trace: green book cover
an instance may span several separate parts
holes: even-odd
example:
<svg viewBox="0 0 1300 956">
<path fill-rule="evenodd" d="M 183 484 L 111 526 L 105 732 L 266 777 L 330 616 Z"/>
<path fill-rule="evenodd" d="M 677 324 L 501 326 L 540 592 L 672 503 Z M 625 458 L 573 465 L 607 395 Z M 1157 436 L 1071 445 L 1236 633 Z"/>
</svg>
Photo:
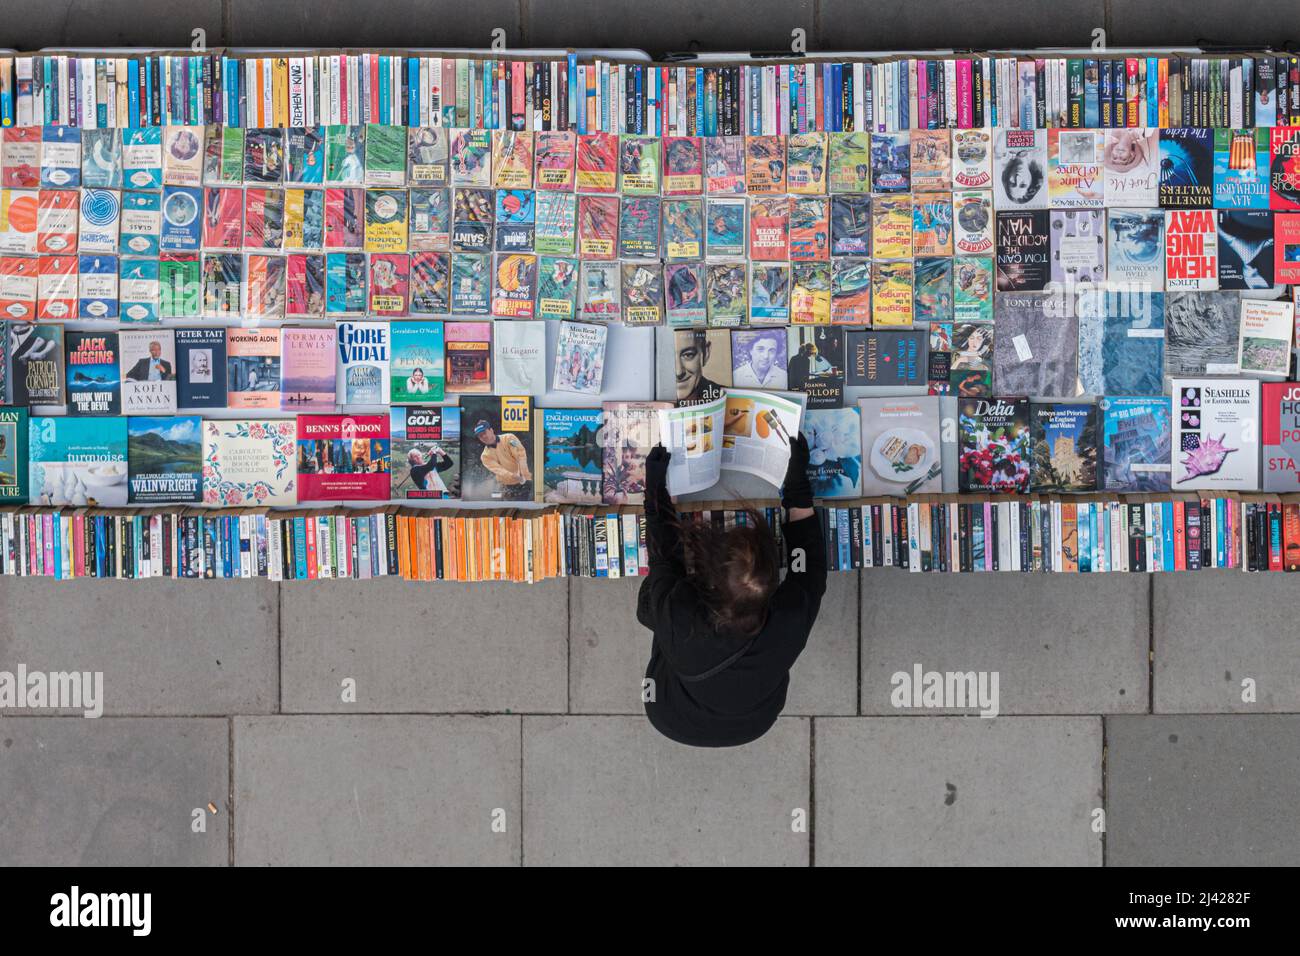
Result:
<svg viewBox="0 0 1300 956">
<path fill-rule="evenodd" d="M 0 502 L 15 502 L 26 504 L 28 500 L 28 409 L 19 407 L 11 408 L 0 408 Z"/>
<path fill-rule="evenodd" d="M 405 186 L 407 159 L 407 142 L 406 127 L 400 126 L 370 124 L 366 131 L 365 176 L 368 186 Z"/>
</svg>

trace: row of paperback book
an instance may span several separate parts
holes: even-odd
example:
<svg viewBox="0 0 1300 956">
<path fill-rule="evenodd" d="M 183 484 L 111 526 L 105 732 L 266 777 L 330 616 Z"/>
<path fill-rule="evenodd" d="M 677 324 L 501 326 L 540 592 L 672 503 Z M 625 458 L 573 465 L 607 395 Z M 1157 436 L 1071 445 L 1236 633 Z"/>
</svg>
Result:
<svg viewBox="0 0 1300 956">
<path fill-rule="evenodd" d="M 533 513 L 408 512 L 394 507 L 381 512 L 271 513 L 251 508 L 231 515 L 190 510 L 160 513 L 25 509 L 0 513 L 0 575 L 74 578 L 267 579 L 274 581 L 394 577 L 416 581 L 508 581 L 532 583 L 554 577 L 635 578 L 649 574 L 646 520 L 639 508 L 601 512 L 572 507 Z M 1300 570 L 1300 500 L 1229 495 L 1216 497 L 1178 496 L 1171 499 L 1058 500 L 1050 499 L 867 501 L 817 509 L 831 572 L 892 567 L 920 573 L 1023 572 L 1090 573 L 1238 569 L 1247 572 Z M 705 505 L 682 516 L 726 529 L 754 519 L 746 511 Z M 780 535 L 781 508 L 759 504 L 754 512 Z"/>
<path fill-rule="evenodd" d="M 630 63 L 598 58 L 582 63 L 576 54 L 528 60 L 494 57 L 327 52 L 303 55 L 235 56 L 226 51 L 100 56 L 51 52 L 0 58 L 0 125 L 11 126 L 59 125 L 91 129 L 199 125 L 259 128 L 361 123 L 531 131 L 615 132 L 654 135 L 765 135 L 791 132 L 996 127 L 1024 129 L 1187 126 L 1228 127 L 1287 125 L 1300 121 L 1300 56 L 1267 52 L 1212 57 L 1190 52 L 1148 56 L 981 55 L 797 61 L 723 65 Z"/>
</svg>

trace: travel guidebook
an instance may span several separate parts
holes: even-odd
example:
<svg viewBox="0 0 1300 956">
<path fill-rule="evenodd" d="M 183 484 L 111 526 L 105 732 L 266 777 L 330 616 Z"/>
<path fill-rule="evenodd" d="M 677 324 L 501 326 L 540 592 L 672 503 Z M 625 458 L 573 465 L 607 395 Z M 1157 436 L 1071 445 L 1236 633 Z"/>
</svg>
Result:
<svg viewBox="0 0 1300 956">
<path fill-rule="evenodd" d="M 568 504 L 602 504 L 602 411 L 598 408 L 548 408 L 536 410 L 540 420 L 534 461 L 542 461 L 541 478 L 537 488 L 537 499 L 545 503 Z"/>
<path fill-rule="evenodd" d="M 131 504 L 195 503 L 203 501 L 202 420 L 197 416 L 150 417 L 134 416 L 127 419 L 128 477 L 128 498 Z"/>
<path fill-rule="evenodd" d="M 299 415 L 297 421 L 297 454 L 298 498 L 300 502 L 330 500 L 389 500 L 390 494 L 391 452 L 389 415 Z"/>
<path fill-rule="evenodd" d="M 328 408 L 332 410 L 335 403 L 335 329 L 300 328 L 287 327 L 282 329 L 281 390 L 281 406 L 284 410 L 307 412 Z"/>
</svg>

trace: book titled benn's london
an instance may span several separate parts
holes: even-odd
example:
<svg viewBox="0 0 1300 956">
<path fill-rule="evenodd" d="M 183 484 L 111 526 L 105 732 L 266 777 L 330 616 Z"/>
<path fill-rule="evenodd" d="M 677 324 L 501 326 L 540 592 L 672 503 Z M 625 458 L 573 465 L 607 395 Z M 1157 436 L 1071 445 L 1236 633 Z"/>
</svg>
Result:
<svg viewBox="0 0 1300 956">
<path fill-rule="evenodd" d="M 298 480 L 298 501 L 341 500 L 388 500 L 390 493 L 391 448 L 389 415 L 299 415 L 297 424 Z"/>
</svg>

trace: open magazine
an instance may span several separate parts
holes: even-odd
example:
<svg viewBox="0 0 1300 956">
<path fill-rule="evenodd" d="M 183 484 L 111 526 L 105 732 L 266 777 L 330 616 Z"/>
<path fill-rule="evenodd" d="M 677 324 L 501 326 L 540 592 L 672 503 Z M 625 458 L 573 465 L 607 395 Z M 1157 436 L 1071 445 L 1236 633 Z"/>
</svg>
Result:
<svg viewBox="0 0 1300 956">
<path fill-rule="evenodd" d="M 791 443 L 799 431 L 803 410 L 801 398 L 767 391 L 727 388 L 721 397 L 701 404 L 659 410 L 661 442 L 672 453 L 667 476 L 668 489 L 672 496 L 702 491 L 717 483 L 723 469 L 751 474 L 779 488 L 784 480 L 791 452 Z"/>
</svg>

